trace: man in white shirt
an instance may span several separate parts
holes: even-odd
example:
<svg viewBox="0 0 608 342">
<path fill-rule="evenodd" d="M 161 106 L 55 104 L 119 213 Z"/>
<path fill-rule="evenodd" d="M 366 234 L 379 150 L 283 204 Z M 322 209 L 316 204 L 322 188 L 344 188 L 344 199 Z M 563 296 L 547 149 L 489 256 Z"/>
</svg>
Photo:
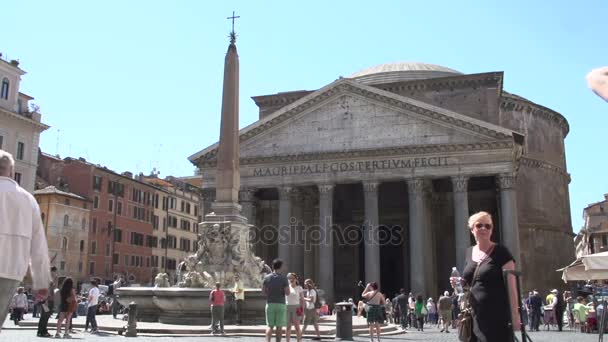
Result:
<svg viewBox="0 0 608 342">
<path fill-rule="evenodd" d="M 608 101 L 608 66 L 598 68 L 591 71 L 587 76 L 587 81 L 590 88 L 599 96 L 606 101 Z"/>
<path fill-rule="evenodd" d="M 92 287 L 89 291 L 88 298 L 88 304 L 87 315 L 85 325 L 85 332 L 88 328 L 88 324 L 91 323 L 91 333 L 96 333 L 98 328 L 96 320 L 96 315 L 98 300 L 100 293 L 96 279 L 91 281 Z"/>
<path fill-rule="evenodd" d="M 14 171 L 14 160 L 11 154 L 0 149 L 0 249 L 6 258 L 5 262 L 0 262 L 0 312 L 6 312 L 11 298 L 19 284 L 23 279 L 29 266 L 33 282 L 33 289 L 37 290 L 37 297 L 41 299 L 46 297 L 51 280 L 48 250 L 45 232 L 41 220 L 40 209 L 34 197 L 21 187 L 12 179 Z"/>
<path fill-rule="evenodd" d="M 16 294 L 13 297 L 10 304 L 10 309 L 12 310 L 12 314 L 15 325 L 18 325 L 23 318 L 24 313 L 28 312 L 28 300 L 23 287 L 19 287 Z"/>
<path fill-rule="evenodd" d="M 244 303 L 245 295 L 245 290 L 242 282 L 239 275 L 235 273 L 235 283 L 233 291 L 235 297 L 236 305 L 236 324 L 238 325 L 242 324 L 242 308 Z"/>
</svg>

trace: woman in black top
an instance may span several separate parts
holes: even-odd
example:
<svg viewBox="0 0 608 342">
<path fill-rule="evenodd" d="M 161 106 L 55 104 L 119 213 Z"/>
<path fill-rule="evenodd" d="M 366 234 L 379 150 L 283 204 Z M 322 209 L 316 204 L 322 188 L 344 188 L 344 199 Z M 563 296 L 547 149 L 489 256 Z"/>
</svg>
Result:
<svg viewBox="0 0 608 342">
<path fill-rule="evenodd" d="M 485 212 L 480 212 L 473 215 L 469 218 L 468 224 L 477 244 L 467 250 L 466 265 L 463 274 L 464 283 L 470 286 L 470 302 L 473 308 L 473 341 L 484 342 L 502 342 L 512 341 L 512 332 L 509 323 L 511 321 L 509 304 L 515 314 L 513 319 L 515 330 L 519 329 L 519 316 L 516 309 L 517 305 L 517 299 L 514 291 L 509 295 L 503 279 L 503 270 L 513 270 L 515 266 L 514 260 L 508 249 L 491 241 L 491 236 L 493 227 L 491 215 Z M 515 281 L 512 276 L 510 280 L 510 287 L 514 288 Z M 474 280 L 475 270 L 479 264 L 479 269 Z"/>
</svg>

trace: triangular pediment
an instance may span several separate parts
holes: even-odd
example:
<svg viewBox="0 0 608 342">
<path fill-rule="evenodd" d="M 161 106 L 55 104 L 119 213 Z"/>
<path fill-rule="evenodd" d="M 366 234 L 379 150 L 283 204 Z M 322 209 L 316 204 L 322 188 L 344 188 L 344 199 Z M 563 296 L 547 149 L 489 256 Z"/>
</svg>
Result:
<svg viewBox="0 0 608 342">
<path fill-rule="evenodd" d="M 438 145 L 482 143 L 512 139 L 512 131 L 504 128 L 435 106 L 382 90 L 360 84 L 349 79 L 341 79 L 285 107 L 257 122 L 239 131 L 241 158 L 246 158 L 357 150 L 391 148 L 404 146 L 429 145 Z M 217 143 L 188 158 L 194 163 L 213 160 L 217 151 Z"/>
</svg>

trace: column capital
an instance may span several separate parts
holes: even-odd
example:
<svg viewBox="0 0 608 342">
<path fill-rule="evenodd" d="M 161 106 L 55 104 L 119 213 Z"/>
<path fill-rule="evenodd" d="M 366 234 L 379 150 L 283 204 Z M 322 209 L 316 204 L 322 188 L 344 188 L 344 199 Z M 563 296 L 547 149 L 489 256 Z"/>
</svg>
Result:
<svg viewBox="0 0 608 342">
<path fill-rule="evenodd" d="M 497 184 L 500 190 L 514 189 L 516 185 L 516 176 L 513 174 L 499 174 L 496 178 Z"/>
<path fill-rule="evenodd" d="M 459 175 L 457 176 L 452 176 L 451 179 L 452 180 L 453 192 L 467 192 L 468 186 L 468 182 L 470 178 L 466 176 Z"/>
<path fill-rule="evenodd" d="M 425 193 L 426 187 L 426 183 L 424 179 L 422 178 L 415 178 L 413 179 L 409 179 L 407 180 L 408 188 L 408 192 L 411 194 L 417 195 L 421 195 Z"/>
<path fill-rule="evenodd" d="M 366 193 L 377 193 L 380 182 L 376 181 L 366 181 L 362 182 L 363 187 L 363 191 Z"/>
<path fill-rule="evenodd" d="M 277 188 L 279 196 L 279 200 L 288 200 L 291 196 L 293 193 L 295 188 L 290 186 L 282 186 Z"/>
<path fill-rule="evenodd" d="M 255 193 L 257 189 L 253 188 L 244 188 L 239 191 L 239 198 L 240 202 L 250 202 L 254 201 L 255 197 Z"/>
<path fill-rule="evenodd" d="M 321 195 L 330 195 L 333 190 L 335 186 L 336 185 L 330 184 L 318 184 L 318 188 L 320 196 Z"/>
</svg>

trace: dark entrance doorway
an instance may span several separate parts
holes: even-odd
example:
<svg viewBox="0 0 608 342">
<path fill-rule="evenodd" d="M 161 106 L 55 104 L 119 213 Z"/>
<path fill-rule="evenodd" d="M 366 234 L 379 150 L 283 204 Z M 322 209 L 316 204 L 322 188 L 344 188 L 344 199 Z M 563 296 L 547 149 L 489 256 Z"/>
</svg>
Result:
<svg viewBox="0 0 608 342">
<path fill-rule="evenodd" d="M 406 182 L 392 182 L 382 183 L 379 188 L 379 209 L 380 235 L 380 257 L 381 291 L 388 297 L 392 297 L 398 292 L 400 288 L 409 288 L 410 279 L 409 258 L 408 210 L 408 191 Z"/>
</svg>

